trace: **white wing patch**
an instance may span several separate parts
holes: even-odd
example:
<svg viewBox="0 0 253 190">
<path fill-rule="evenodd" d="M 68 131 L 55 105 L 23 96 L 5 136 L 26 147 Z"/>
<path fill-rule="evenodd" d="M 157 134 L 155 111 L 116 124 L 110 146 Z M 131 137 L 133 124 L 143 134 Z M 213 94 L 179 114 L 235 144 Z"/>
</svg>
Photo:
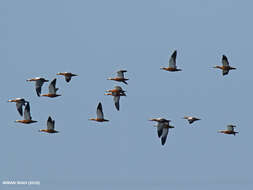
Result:
<svg viewBox="0 0 253 190">
<path fill-rule="evenodd" d="M 30 106 L 28 102 L 27 103 L 24 110 L 24 120 L 31 120 L 32 118 L 30 112 Z"/>
</svg>

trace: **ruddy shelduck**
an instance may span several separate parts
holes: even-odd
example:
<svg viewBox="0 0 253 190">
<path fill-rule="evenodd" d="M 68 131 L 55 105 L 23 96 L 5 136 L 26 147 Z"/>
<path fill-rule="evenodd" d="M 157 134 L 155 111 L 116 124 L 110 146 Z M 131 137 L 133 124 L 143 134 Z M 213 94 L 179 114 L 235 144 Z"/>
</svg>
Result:
<svg viewBox="0 0 253 190">
<path fill-rule="evenodd" d="M 53 133 L 57 133 L 60 131 L 56 131 L 55 128 L 55 120 L 51 120 L 53 119 L 49 116 L 47 122 L 47 129 L 40 129 L 39 132 Z"/>
<path fill-rule="evenodd" d="M 227 130 L 219 130 L 218 133 L 229 134 L 231 134 L 235 136 L 235 135 L 240 132 L 233 131 L 235 130 L 233 129 L 237 126 L 233 125 L 227 125 Z"/>
<path fill-rule="evenodd" d="M 222 66 L 214 66 L 214 68 L 217 68 L 222 70 L 222 72 L 223 76 L 228 74 L 229 72 L 229 70 L 235 70 L 236 68 L 230 66 L 229 63 L 229 62 L 226 56 L 224 55 L 222 55 Z"/>
<path fill-rule="evenodd" d="M 182 71 L 182 69 L 178 69 L 176 65 L 176 63 L 177 51 L 175 50 L 169 59 L 169 66 L 167 67 L 161 67 L 160 69 L 167 71 L 174 72 L 178 71 Z"/>
<path fill-rule="evenodd" d="M 32 119 L 30 111 L 30 106 L 29 102 L 26 102 L 26 104 L 24 110 L 24 119 L 22 120 L 16 120 L 15 122 L 23 123 L 24 124 L 28 124 L 38 122 L 33 120 Z"/>
<path fill-rule="evenodd" d="M 191 116 L 184 116 L 183 119 L 186 119 L 189 123 L 190 124 L 191 124 L 196 121 L 201 120 L 201 119 Z"/>
<path fill-rule="evenodd" d="M 65 76 L 65 80 L 66 82 L 70 82 L 72 77 L 77 76 L 79 76 L 70 72 L 60 72 L 55 75 L 60 75 Z"/>
<path fill-rule="evenodd" d="M 161 138 L 161 144 L 164 145 L 165 145 L 168 133 L 170 128 L 174 128 L 174 126 L 172 126 L 168 123 L 170 122 L 162 122 L 164 123 L 158 122 L 156 126 L 155 124 L 154 127 L 158 127 L 157 128 L 158 137 Z"/>
<path fill-rule="evenodd" d="M 149 121 L 153 121 L 157 122 L 157 125 L 154 126 L 157 127 L 157 132 L 159 139 L 161 137 L 163 129 L 165 123 L 169 124 L 170 120 L 169 120 L 162 118 L 151 118 L 153 119 L 149 119 Z"/>
<path fill-rule="evenodd" d="M 56 89 L 56 78 L 52 80 L 49 86 L 49 92 L 50 93 L 46 94 L 41 95 L 41 96 L 53 98 L 56 97 L 61 96 L 61 95 L 56 93 L 58 89 L 57 87 Z"/>
<path fill-rule="evenodd" d="M 11 99 L 7 101 L 10 102 L 15 102 L 16 104 L 17 111 L 18 111 L 21 116 L 23 116 L 23 106 L 25 106 L 25 104 L 27 101 L 23 98 L 14 98 L 16 99 Z"/>
<path fill-rule="evenodd" d="M 117 92 L 113 91 L 115 92 L 105 93 L 105 95 L 109 95 L 113 96 L 114 103 L 117 110 L 119 111 L 120 107 L 119 100 L 120 102 L 120 96 L 125 96 L 127 95 L 123 92 Z"/>
<path fill-rule="evenodd" d="M 108 78 L 108 80 L 112 80 L 120 82 L 123 82 L 124 84 L 128 84 L 126 81 L 130 79 L 124 78 L 124 73 L 128 71 L 126 70 L 120 70 L 118 71 L 117 72 L 117 76 L 113 78 Z"/>
<path fill-rule="evenodd" d="M 44 82 L 48 82 L 50 80 L 46 80 L 45 78 L 40 77 L 36 77 L 36 78 L 27 79 L 26 81 L 35 81 L 35 85 L 37 96 L 40 96 L 41 92 L 41 88 L 44 83 Z"/>
<path fill-rule="evenodd" d="M 107 90 L 105 91 L 109 93 L 105 93 L 105 95 L 109 95 L 113 96 L 114 103 L 117 110 L 119 111 L 120 107 L 119 100 L 120 102 L 120 96 L 126 96 L 125 91 L 119 86 L 115 86 L 115 88 L 110 90 Z"/>
<path fill-rule="evenodd" d="M 119 94 L 125 95 L 125 92 L 127 91 L 123 90 L 120 86 L 115 86 L 114 89 L 108 90 L 105 91 L 107 92 L 109 92 L 114 93 L 112 92 Z"/>
<path fill-rule="evenodd" d="M 90 120 L 98 122 L 107 122 L 110 120 L 104 119 L 104 116 L 101 102 L 98 103 L 100 104 L 98 104 L 96 113 L 97 117 L 95 118 L 88 119 Z"/>
</svg>

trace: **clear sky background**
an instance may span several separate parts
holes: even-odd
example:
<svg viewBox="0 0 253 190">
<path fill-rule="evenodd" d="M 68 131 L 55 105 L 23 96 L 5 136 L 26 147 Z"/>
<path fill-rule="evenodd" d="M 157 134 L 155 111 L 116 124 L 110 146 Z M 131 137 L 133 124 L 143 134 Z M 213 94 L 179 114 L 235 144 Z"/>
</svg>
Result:
<svg viewBox="0 0 253 190">
<path fill-rule="evenodd" d="M 42 0 L 2 0 L 0 4 L 0 37 L 1 93 L 0 97 L 1 117 L 0 147 L 1 153 L 0 171 L 1 189 L 36 189 L 40 190 L 99 189 L 144 189 L 148 190 L 173 189 L 193 190 L 212 189 L 253 189 L 252 109 L 253 83 L 252 68 L 253 2 L 248 0 L 241 1 L 231 0 L 152 0 L 130 0 L 126 1 L 112 0 Z M 56 73 L 68 71 L 78 74 L 70 83 L 66 83 L 63 77 L 57 77 L 57 86 L 62 96 L 54 99 L 36 96 L 34 83 L 25 82 L 28 78 L 41 76 L 51 80 L 56 77 Z M 113 76 L 118 69 L 127 69 L 126 77 L 130 79 L 128 85 L 120 84 L 126 91 L 128 96 L 120 99 L 121 108 L 119 112 L 115 109 L 112 98 L 104 95 L 104 91 L 119 84 L 106 79 Z M 30 101 L 32 118 L 39 122 L 28 126 L 13 122 L 20 118 L 14 104 L 6 102 L 12 97 L 23 97 Z M 175 127 L 168 135 L 166 145 L 162 147 L 152 123 L 148 119 L 154 117 L 164 117 L 170 119 Z M 167 66 L 169 57 L 174 50 L 178 50 L 177 63 L 182 72 L 172 73 L 160 70 L 160 67 Z M 222 54 L 227 55 L 231 65 L 237 68 L 223 77 L 221 71 L 211 68 L 215 65 L 220 65 Z M 13 186 L 1 185 L 4 180 L 37 180 L 41 182 L 41 186 Z M 102 101 L 105 117 L 111 121 L 107 123 L 97 123 L 87 120 L 96 114 L 98 101 Z M 61 132 L 57 134 L 42 134 L 37 131 L 46 127 L 46 121 L 49 115 L 56 120 L 56 129 Z M 216 130 L 225 129 L 227 124 L 237 125 L 236 130 L 240 132 L 237 136 L 218 134 Z M 202 119 L 190 126 L 186 120 L 180 119 L 185 115 L 193 115 Z M 47 82 L 42 89 L 42 93 L 49 91 Z"/>
</svg>

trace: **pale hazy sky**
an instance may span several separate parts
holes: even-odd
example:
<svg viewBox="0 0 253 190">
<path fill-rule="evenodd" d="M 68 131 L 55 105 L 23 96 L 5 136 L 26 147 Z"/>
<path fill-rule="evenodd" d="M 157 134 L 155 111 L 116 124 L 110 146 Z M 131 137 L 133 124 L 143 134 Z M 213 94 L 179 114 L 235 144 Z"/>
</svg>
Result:
<svg viewBox="0 0 253 190">
<path fill-rule="evenodd" d="M 99 189 L 134 189 L 157 190 L 168 189 L 202 190 L 225 189 L 236 190 L 240 189 L 249 190 L 253 189 L 252 114 L 253 79 L 252 74 L 252 35 L 253 1 L 217 0 L 130 0 L 126 1 L 114 0 L 71 0 L 3 0 L 0 4 L 0 55 L 2 88 L 0 98 L 2 122 L 0 136 L 0 146 L 1 154 L 0 171 L 1 189 L 36 189 L 40 190 Z M 34 84 L 26 82 L 27 78 L 41 76 L 51 80 L 56 77 L 56 72 L 69 71 L 78 74 L 68 85 L 62 77 L 57 77 L 57 86 L 62 96 L 54 99 L 36 96 Z M 130 79 L 129 85 L 119 84 L 126 90 L 127 96 L 120 99 L 121 108 L 119 112 L 115 109 L 112 98 L 104 95 L 104 91 L 120 83 L 105 80 L 114 75 L 118 69 L 127 69 L 126 77 Z M 6 101 L 14 97 L 23 97 L 30 101 L 32 118 L 40 122 L 29 125 L 14 123 L 15 119 L 21 119 L 14 105 Z M 166 145 L 162 147 L 152 123 L 147 120 L 152 117 L 164 117 L 170 119 L 175 127 L 168 135 Z M 167 65 L 169 57 L 174 50 L 178 50 L 177 65 L 183 72 L 171 73 L 159 69 Z M 223 77 L 221 71 L 211 68 L 215 65 L 220 65 L 222 53 L 228 56 L 231 66 L 238 68 Z M 105 117 L 111 121 L 107 123 L 97 123 L 87 120 L 95 116 L 97 103 L 102 101 Z M 56 120 L 56 129 L 61 132 L 57 134 L 42 134 L 37 131 L 46 127 L 46 121 L 49 115 Z M 41 186 L 1 185 L 4 180 L 28 180 L 40 181 Z M 225 129 L 227 124 L 235 124 L 240 133 L 236 136 L 218 134 L 216 130 Z M 193 115 L 203 119 L 191 125 L 181 118 L 185 115 Z M 43 93 L 48 91 L 48 83 L 41 88 Z"/>
</svg>

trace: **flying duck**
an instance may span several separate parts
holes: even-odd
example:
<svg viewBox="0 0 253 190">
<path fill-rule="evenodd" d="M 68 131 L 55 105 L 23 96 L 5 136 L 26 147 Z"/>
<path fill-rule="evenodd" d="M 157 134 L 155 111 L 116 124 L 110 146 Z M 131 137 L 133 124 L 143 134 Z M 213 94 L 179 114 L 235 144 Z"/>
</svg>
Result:
<svg viewBox="0 0 253 190">
<path fill-rule="evenodd" d="M 35 85 L 37 96 L 40 96 L 41 92 L 41 88 L 44 83 L 44 82 L 48 82 L 50 80 L 47 80 L 41 77 L 37 77 L 35 78 L 28 79 L 25 81 L 35 81 Z"/>
<path fill-rule="evenodd" d="M 169 66 L 167 67 L 161 67 L 160 69 L 167 71 L 174 72 L 178 71 L 182 71 L 182 70 L 177 68 L 176 63 L 177 51 L 175 50 L 171 56 L 169 60 Z"/>
<path fill-rule="evenodd" d="M 97 111 L 96 112 L 97 118 L 92 118 L 88 120 L 91 120 L 99 122 L 106 122 L 110 120 L 104 119 L 104 116 L 101 102 L 100 101 L 97 107 Z"/>
</svg>

